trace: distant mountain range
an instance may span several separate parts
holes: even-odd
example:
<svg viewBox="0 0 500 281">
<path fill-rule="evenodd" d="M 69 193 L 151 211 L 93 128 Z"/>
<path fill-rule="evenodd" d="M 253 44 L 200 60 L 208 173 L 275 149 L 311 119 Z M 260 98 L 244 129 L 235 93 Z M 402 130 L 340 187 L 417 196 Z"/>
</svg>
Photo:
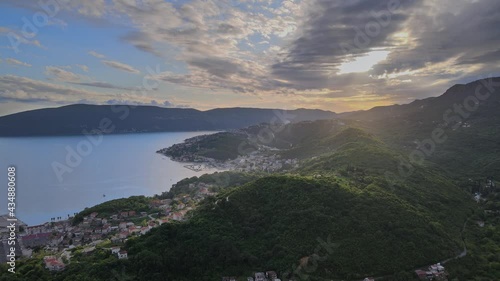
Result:
<svg viewBox="0 0 500 281">
<path fill-rule="evenodd" d="M 445 112 L 450 109 L 454 112 L 460 109 L 455 109 L 454 104 L 459 105 L 465 111 L 470 111 L 471 115 L 466 118 L 477 116 L 477 112 L 484 113 L 493 114 L 492 110 L 497 111 L 498 105 L 500 105 L 500 77 L 479 80 L 466 84 L 457 84 L 448 89 L 445 93 L 437 97 L 432 97 L 420 100 L 416 100 L 408 104 L 373 107 L 371 110 L 350 112 L 338 114 L 339 118 L 351 119 L 355 120 L 375 122 L 380 121 L 390 121 L 393 123 L 401 122 L 401 120 L 426 122 L 439 121 L 443 121 Z M 451 113 L 448 119 L 452 119 Z M 473 104 L 479 103 L 477 107 Z"/>
<path fill-rule="evenodd" d="M 28 111 L 0 117 L 0 136 L 39 136 L 62 135 L 78 135 L 89 133 L 94 129 L 108 133 L 161 132 L 216 130 L 227 130 L 241 128 L 261 123 L 281 123 L 309 121 L 334 118 L 336 114 L 329 111 L 305 109 L 288 110 L 245 108 L 225 108 L 202 111 L 194 109 L 168 108 L 163 108 L 151 106 L 140 106 L 132 107 L 124 105 L 91 105 L 77 104 L 55 108 L 51 108 Z"/>
<path fill-rule="evenodd" d="M 399 148 L 409 155 L 419 147 L 419 143 L 426 143 L 428 158 L 440 167 L 447 170 L 449 174 L 461 173 L 471 175 L 479 174 L 496 175 L 500 173 L 500 120 L 500 77 L 483 79 L 466 84 L 455 85 L 438 97 L 417 100 L 409 104 L 377 107 L 367 111 L 339 114 L 339 118 L 351 120 L 353 125 L 374 134 L 391 146 Z M 436 142 L 435 138 L 441 134 L 443 138 L 441 142 Z"/>
<path fill-rule="evenodd" d="M 291 149 L 285 152 L 287 158 L 306 158 L 323 154 L 333 149 L 329 136 L 342 124 L 360 129 L 375 136 L 394 149 L 410 156 L 416 150 L 425 151 L 425 158 L 435 164 L 450 175 L 484 175 L 492 176 L 500 173 L 500 101 L 500 78 L 490 78 L 452 87 L 441 96 L 415 101 L 409 104 L 378 107 L 369 110 L 337 114 L 333 120 L 293 123 L 273 135 L 273 142 L 264 144 L 281 149 Z M 227 133 L 207 136 L 195 146 L 188 145 L 185 149 L 173 148 L 172 152 L 165 149 L 166 155 L 171 156 L 188 151 L 194 155 L 211 157 L 215 159 L 235 159 L 239 154 L 238 146 L 249 134 L 256 140 L 258 134 L 268 125 L 263 124 L 242 129 L 247 134 Z M 425 149 L 419 146 L 425 143 Z"/>
<path fill-rule="evenodd" d="M 163 108 L 151 106 L 101 105 L 89 105 L 79 104 L 60 107 L 28 111 L 0 117 L 0 136 L 80 135 L 97 129 L 109 133 L 161 132 L 238 129 L 262 123 L 293 123 L 336 118 L 357 121 L 360 127 L 377 134 L 388 130 L 397 134 L 389 133 L 387 137 L 394 141 L 408 141 L 421 131 L 428 136 L 429 130 L 439 126 L 455 126 L 460 122 L 476 122 L 479 127 L 498 127 L 500 119 L 498 112 L 500 105 L 500 78 L 489 78 L 465 84 L 454 85 L 441 96 L 417 100 L 407 104 L 376 107 L 369 110 L 343 113 L 339 114 L 325 110 L 303 109 L 289 110 L 246 108 L 223 108 L 204 111 L 182 108 Z"/>
</svg>

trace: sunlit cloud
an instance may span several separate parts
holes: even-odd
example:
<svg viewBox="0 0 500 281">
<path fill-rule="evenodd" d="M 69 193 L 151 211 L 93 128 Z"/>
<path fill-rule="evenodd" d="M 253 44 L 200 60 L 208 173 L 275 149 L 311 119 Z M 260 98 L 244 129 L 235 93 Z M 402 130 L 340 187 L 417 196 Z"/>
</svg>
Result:
<svg viewBox="0 0 500 281">
<path fill-rule="evenodd" d="M 342 63 L 339 67 L 339 71 L 338 74 L 354 73 L 361 72 L 366 72 L 372 69 L 374 65 L 378 64 L 386 59 L 390 52 L 388 51 L 372 51 L 364 55 L 350 59 L 348 58 L 346 62 Z"/>
</svg>

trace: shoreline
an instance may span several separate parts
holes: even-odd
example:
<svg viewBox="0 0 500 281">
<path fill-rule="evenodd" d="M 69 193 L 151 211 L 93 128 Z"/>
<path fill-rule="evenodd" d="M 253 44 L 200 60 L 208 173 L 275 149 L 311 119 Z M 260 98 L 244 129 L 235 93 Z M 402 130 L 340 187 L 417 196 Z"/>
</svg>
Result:
<svg viewBox="0 0 500 281">
<path fill-rule="evenodd" d="M 16 199 L 18 207 L 17 216 L 28 225 L 37 225 L 49 222 L 51 218 L 61 216 L 67 219 L 67 215 L 82 211 L 86 207 L 91 207 L 110 200 L 140 195 L 145 196 L 152 196 L 170 190 L 171 186 L 182 179 L 201 175 L 212 171 L 202 171 L 198 172 L 184 168 L 182 164 L 175 161 L 168 161 L 157 156 L 154 152 L 159 147 L 180 143 L 185 139 L 200 134 L 206 134 L 211 132 L 200 131 L 184 133 L 169 132 L 161 133 L 111 135 L 109 139 L 105 137 L 101 144 L 88 156 L 83 159 L 81 166 L 75 167 L 73 173 L 65 175 L 64 182 L 60 183 L 52 174 L 51 161 L 64 161 L 66 154 L 65 145 L 75 147 L 84 136 L 74 136 L 0 138 L 5 145 L 0 151 L 5 157 L 6 162 L 16 166 L 24 176 L 20 178 L 19 185 L 25 188 L 20 190 Z M 89 175 L 85 170 L 92 165 L 100 165 L 100 173 Z M 117 146 L 132 149 L 125 156 L 115 149 Z M 34 149 L 35 153 L 31 155 L 15 153 L 17 151 L 30 151 Z M 0 204 L 0 213 L 8 212 L 6 204 Z M 40 160 L 31 161 L 33 157 Z M 138 147 L 139 142 L 144 145 Z M 105 199 L 101 196 L 106 193 Z"/>
</svg>

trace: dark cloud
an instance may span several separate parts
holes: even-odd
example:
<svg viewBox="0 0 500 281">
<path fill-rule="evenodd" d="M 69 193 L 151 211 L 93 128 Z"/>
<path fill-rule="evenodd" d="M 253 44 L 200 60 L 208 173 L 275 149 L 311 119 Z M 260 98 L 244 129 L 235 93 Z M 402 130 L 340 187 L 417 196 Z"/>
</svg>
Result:
<svg viewBox="0 0 500 281">
<path fill-rule="evenodd" d="M 498 50 L 484 53 L 484 54 L 469 58 L 462 58 L 459 62 L 459 64 L 475 64 L 488 62 L 489 63 L 496 63 L 500 62 L 500 49 Z"/>
<path fill-rule="evenodd" d="M 131 32 L 121 37 L 122 40 L 131 44 L 141 51 L 152 54 L 158 57 L 162 57 L 162 54 L 155 49 L 150 42 L 154 41 L 146 34 L 142 32 Z"/>
<path fill-rule="evenodd" d="M 100 88 L 111 89 L 124 90 L 128 91 L 132 91 L 136 90 L 136 88 L 128 87 L 123 87 L 119 86 L 104 82 L 71 82 L 71 84 L 86 86 Z"/>
<path fill-rule="evenodd" d="M 223 34 L 238 34 L 242 33 L 242 30 L 238 27 L 234 26 L 230 24 L 224 23 L 220 23 L 217 29 L 217 31 L 218 33 Z"/>
<path fill-rule="evenodd" d="M 483 0 L 479 1 L 460 1 L 462 5 L 457 5 L 457 11 L 453 13 L 444 9 L 433 14 L 418 13 L 410 22 L 412 29 L 410 35 L 416 39 L 414 47 L 404 47 L 390 54 L 386 63 L 375 68 L 376 73 L 401 69 L 420 69 L 455 58 L 455 65 L 472 64 L 488 64 L 497 63 L 500 58 L 500 29 L 497 28 L 500 24 L 500 1 L 494 0 Z M 430 3 L 426 6 L 430 8 Z"/>
<path fill-rule="evenodd" d="M 295 81 L 301 85 L 296 87 L 315 88 L 328 87 L 332 75 L 341 63 L 345 61 L 347 55 L 358 56 L 366 53 L 373 49 L 393 47 L 394 43 L 388 37 L 398 31 L 411 15 L 411 8 L 419 2 L 414 0 L 388 1 L 348 1 L 316 0 L 309 8 L 307 18 L 300 30 L 297 38 L 291 43 L 286 52 L 282 53 L 279 61 L 272 66 L 272 73 L 278 77 L 291 81 Z M 396 6 L 387 6 L 392 2 L 396 3 Z"/>
<path fill-rule="evenodd" d="M 231 75 L 242 71 L 239 65 L 228 60 L 229 59 L 210 57 L 195 57 L 197 58 L 192 58 L 187 61 L 188 64 L 197 67 L 206 71 L 210 74 L 216 76 L 223 78 L 226 78 Z"/>
<path fill-rule="evenodd" d="M 495 73 L 500 59 L 500 15 L 500 1 L 494 0 L 471 1 L 465 0 L 448 1 L 420 0 L 401 0 L 374 1 L 362 0 L 348 1 L 316 0 L 309 5 L 304 21 L 299 27 L 294 38 L 278 56 L 276 61 L 271 67 L 272 77 L 287 82 L 284 86 L 299 90 L 329 89 L 335 91 L 330 94 L 318 96 L 329 98 L 339 97 L 336 90 L 344 90 L 340 96 L 365 94 L 390 95 L 396 100 L 405 102 L 409 99 L 437 95 L 453 84 L 468 80 L 472 77 Z M 351 61 L 375 50 L 384 50 L 389 52 L 388 57 L 365 72 L 342 74 L 338 68 L 347 61 Z M 392 2 L 397 9 L 390 10 L 388 5 Z"/>
</svg>

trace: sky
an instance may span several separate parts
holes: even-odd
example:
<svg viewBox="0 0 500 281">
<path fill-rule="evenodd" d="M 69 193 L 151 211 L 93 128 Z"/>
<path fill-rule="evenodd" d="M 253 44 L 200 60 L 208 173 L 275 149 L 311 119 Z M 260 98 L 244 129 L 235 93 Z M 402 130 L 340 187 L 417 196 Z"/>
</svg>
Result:
<svg viewBox="0 0 500 281">
<path fill-rule="evenodd" d="M 439 95 L 454 84 L 465 83 L 489 76 L 500 76 L 500 1 L 496 0 L 261 0 L 85 0 L 1 0 L 0 5 L 0 116 L 38 108 L 62 106 L 73 103 L 154 105 L 164 107 L 188 107 L 204 110 L 221 107 L 300 108 L 316 108 L 338 112 L 368 109 L 376 106 L 408 103 L 415 100 Z"/>
</svg>

